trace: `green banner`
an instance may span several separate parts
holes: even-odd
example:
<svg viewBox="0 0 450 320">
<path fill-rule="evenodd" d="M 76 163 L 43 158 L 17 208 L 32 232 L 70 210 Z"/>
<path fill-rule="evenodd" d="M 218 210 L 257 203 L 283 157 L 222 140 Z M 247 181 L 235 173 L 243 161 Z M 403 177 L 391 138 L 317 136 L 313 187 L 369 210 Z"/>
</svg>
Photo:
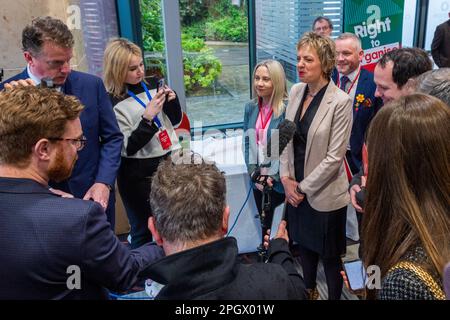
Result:
<svg viewBox="0 0 450 320">
<path fill-rule="evenodd" d="M 401 47 L 403 16 L 404 0 L 387 0 L 381 1 L 359 0 L 346 0 L 344 4 L 344 31 L 354 33 L 361 39 L 364 52 L 364 57 L 362 64 L 368 69 L 373 70 L 376 63 L 383 54 L 389 51 L 397 49 Z"/>
</svg>

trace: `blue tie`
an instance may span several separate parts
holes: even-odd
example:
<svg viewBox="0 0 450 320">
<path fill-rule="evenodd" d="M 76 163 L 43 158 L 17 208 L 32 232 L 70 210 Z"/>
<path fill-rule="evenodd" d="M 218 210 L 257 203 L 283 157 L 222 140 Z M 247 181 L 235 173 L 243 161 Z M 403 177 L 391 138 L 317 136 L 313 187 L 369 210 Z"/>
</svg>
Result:
<svg viewBox="0 0 450 320">
<path fill-rule="evenodd" d="M 344 91 L 345 91 L 345 88 L 348 82 L 349 82 L 349 78 L 348 77 L 344 75 L 344 77 L 343 75 L 340 79 L 340 89 Z"/>
</svg>

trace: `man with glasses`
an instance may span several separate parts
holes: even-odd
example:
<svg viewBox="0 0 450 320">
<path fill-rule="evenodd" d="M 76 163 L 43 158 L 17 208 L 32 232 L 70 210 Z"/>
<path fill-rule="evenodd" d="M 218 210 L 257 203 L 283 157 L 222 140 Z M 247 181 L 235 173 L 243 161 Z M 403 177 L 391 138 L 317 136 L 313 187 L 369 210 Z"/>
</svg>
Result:
<svg viewBox="0 0 450 320">
<path fill-rule="evenodd" d="M 141 277 L 149 277 L 143 270 L 163 255 L 162 250 L 152 243 L 131 251 L 120 242 L 110 228 L 102 208 L 97 202 L 62 198 L 49 190 L 48 180 L 61 181 L 70 177 L 80 150 L 92 143 L 83 136 L 80 115 L 84 107 L 77 99 L 54 90 L 29 86 L 18 86 L 12 89 L 0 91 L 0 272 L 2 276 L 0 288 L 0 299 L 96 299 L 109 298 L 106 289 L 117 291 L 129 290 Z"/>
<path fill-rule="evenodd" d="M 330 19 L 326 17 L 320 16 L 314 20 L 312 27 L 313 31 L 317 34 L 324 36 L 330 37 L 333 29 L 333 25 Z"/>
<path fill-rule="evenodd" d="M 24 55 L 27 65 L 24 71 L 0 84 L 0 89 L 11 87 L 19 84 L 26 85 L 40 84 L 43 79 L 51 80 L 58 91 L 77 97 L 85 107 L 80 117 L 82 128 L 89 142 L 80 154 L 72 174 L 68 180 L 50 184 L 55 188 L 74 195 L 75 197 L 98 202 L 106 211 L 107 216 L 112 228 L 114 228 L 115 204 L 114 186 L 117 172 L 120 162 L 120 154 L 123 138 L 118 126 L 110 101 L 101 79 L 95 76 L 71 70 L 70 61 L 73 55 L 74 38 L 72 34 L 66 25 L 59 20 L 49 17 L 37 17 L 29 26 L 25 27 L 22 33 L 22 43 Z"/>
</svg>

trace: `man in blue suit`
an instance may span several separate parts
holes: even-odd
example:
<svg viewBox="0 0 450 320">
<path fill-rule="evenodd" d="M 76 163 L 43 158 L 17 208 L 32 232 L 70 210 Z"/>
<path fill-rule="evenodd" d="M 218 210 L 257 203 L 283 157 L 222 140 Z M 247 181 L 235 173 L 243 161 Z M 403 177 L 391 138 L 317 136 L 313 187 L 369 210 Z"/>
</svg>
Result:
<svg viewBox="0 0 450 320">
<path fill-rule="evenodd" d="M 73 55 L 74 38 L 68 27 L 60 20 L 49 17 L 40 17 L 33 20 L 31 24 L 24 29 L 22 35 L 22 44 L 27 67 L 24 71 L 0 84 L 0 90 L 5 86 L 17 85 L 19 79 L 32 79 L 26 83 L 40 84 L 43 78 L 51 79 L 60 92 L 77 97 L 85 107 L 80 117 L 82 127 L 88 143 L 79 156 L 71 177 L 58 184 L 51 183 L 53 187 L 83 199 L 96 201 L 104 208 L 112 228 L 114 228 L 115 202 L 114 186 L 117 172 L 120 162 L 120 152 L 122 147 L 123 137 L 120 131 L 108 96 L 101 79 L 92 75 L 71 70 L 70 61 Z"/>
<path fill-rule="evenodd" d="M 100 299 L 109 297 L 106 289 L 117 291 L 129 290 L 142 277 L 148 276 L 146 269 L 150 264 L 163 256 L 162 250 L 153 244 L 148 244 L 132 251 L 123 245 L 113 233 L 102 208 L 97 202 L 71 198 L 64 198 L 50 191 L 48 184 L 49 180 L 60 181 L 69 177 L 77 159 L 77 153 L 90 143 L 83 134 L 79 117 L 83 107 L 77 99 L 54 90 L 29 86 L 19 86 L 0 92 L 0 274 L 2 278 L 0 288 L 0 299 Z"/>
<path fill-rule="evenodd" d="M 361 61 L 363 57 L 363 52 L 360 39 L 355 35 L 351 33 L 343 33 L 335 40 L 337 56 L 336 67 L 337 71 L 333 75 L 333 81 L 344 91 L 350 96 L 353 101 L 353 122 L 349 146 L 349 150 L 346 156 L 348 163 L 353 174 L 357 173 L 361 167 L 362 159 L 362 148 L 366 131 L 371 120 L 382 105 L 381 99 L 375 97 L 376 86 L 373 79 L 373 74 L 366 70 L 361 68 Z"/>
</svg>

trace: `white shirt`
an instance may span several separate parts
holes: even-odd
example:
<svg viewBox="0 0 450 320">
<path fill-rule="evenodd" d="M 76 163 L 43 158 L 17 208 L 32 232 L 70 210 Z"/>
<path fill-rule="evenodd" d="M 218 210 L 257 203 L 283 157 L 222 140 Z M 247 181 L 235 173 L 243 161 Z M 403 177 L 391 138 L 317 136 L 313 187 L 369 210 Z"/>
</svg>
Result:
<svg viewBox="0 0 450 320">
<path fill-rule="evenodd" d="M 344 90 L 349 96 L 352 100 L 353 101 L 354 101 L 356 92 L 356 89 L 358 84 L 359 78 L 355 80 L 356 77 L 359 73 L 361 66 L 358 66 L 354 71 L 347 75 L 346 75 L 349 79 L 349 80 L 346 85 Z M 339 73 L 339 81 L 344 74 Z M 353 87 L 352 85 L 350 92 L 346 92 L 350 89 L 350 87 L 354 81 Z"/>
<path fill-rule="evenodd" d="M 32 73 L 30 69 L 29 64 L 27 66 L 27 71 L 30 79 L 33 80 L 36 85 L 36 86 L 40 84 L 41 83 L 41 79 L 37 77 Z M 61 87 L 59 86 L 58 85 L 55 89 L 60 92 L 61 92 Z"/>
</svg>

